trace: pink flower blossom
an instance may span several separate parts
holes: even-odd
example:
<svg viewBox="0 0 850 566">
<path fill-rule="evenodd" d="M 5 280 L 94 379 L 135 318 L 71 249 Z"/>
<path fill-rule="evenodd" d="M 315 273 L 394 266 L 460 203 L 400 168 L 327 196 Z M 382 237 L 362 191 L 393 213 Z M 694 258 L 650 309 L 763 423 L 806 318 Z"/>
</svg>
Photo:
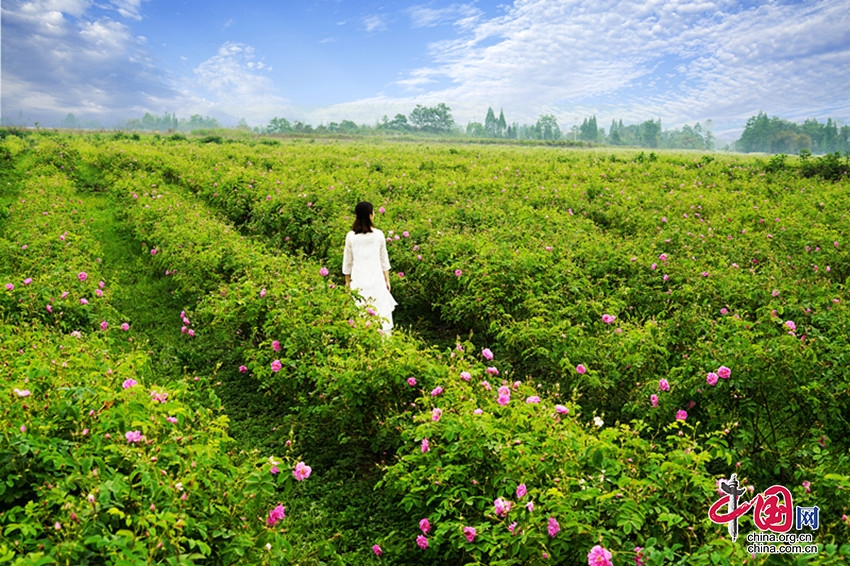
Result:
<svg viewBox="0 0 850 566">
<path fill-rule="evenodd" d="M 669 391 L 670 388 L 669 383 L 665 378 L 661 378 L 659 381 L 659 389 L 663 391 Z"/>
<path fill-rule="evenodd" d="M 128 443 L 136 443 L 141 441 L 142 437 L 141 431 L 136 430 L 134 431 L 128 431 L 125 433 L 125 437 Z"/>
<path fill-rule="evenodd" d="M 519 484 L 516 490 L 516 494 L 517 498 L 521 498 L 523 497 L 527 494 L 527 490 L 526 486 L 524 483 L 520 484 Z"/>
<path fill-rule="evenodd" d="M 576 372 L 579 374 L 585 374 L 587 371 L 586 367 L 582 364 L 578 364 L 576 367 Z"/>
<path fill-rule="evenodd" d="M 431 396 L 437 396 L 443 393 L 444 389 L 440 386 L 438 386 L 431 391 Z"/>
<path fill-rule="evenodd" d="M 509 525 L 508 528 L 508 529 L 512 536 L 513 535 L 515 534 L 515 530 L 518 524 L 515 520 L 514 522 Z"/>
<path fill-rule="evenodd" d="M 131 378 L 127 378 L 122 384 L 123 389 L 128 389 L 133 387 L 137 385 L 138 383 L 137 381 Z"/>
<path fill-rule="evenodd" d="M 429 443 L 427 438 L 423 438 L 421 444 L 421 453 L 425 453 L 429 451 Z"/>
<path fill-rule="evenodd" d="M 11 283 L 7 283 L 6 286 L 5 286 L 8 291 L 10 291 L 14 290 L 14 285 Z"/>
<path fill-rule="evenodd" d="M 96 289 L 95 291 L 95 295 L 100 298 L 104 297 L 103 296 L 103 291 L 100 289 Z"/>
<path fill-rule="evenodd" d="M 31 392 L 27 389 L 19 390 L 21 389 L 14 388 L 13 390 L 15 394 L 19 397 L 27 397 L 31 395 Z"/>
<path fill-rule="evenodd" d="M 678 410 L 676 414 L 676 420 L 686 421 L 688 415 L 686 411 L 682 410 Z"/>
<path fill-rule="evenodd" d="M 548 533 L 550 537 L 554 537 L 560 530 L 560 527 L 557 521 L 554 517 L 550 517 L 548 521 Z"/>
<path fill-rule="evenodd" d="M 325 267 L 321 267 L 319 271 L 320 275 L 323 277 L 327 276 L 329 274 L 329 270 Z"/>
<path fill-rule="evenodd" d="M 423 534 L 426 534 L 430 531 L 431 527 L 429 520 L 426 518 L 422 518 L 419 523 L 419 527 Z"/>
<path fill-rule="evenodd" d="M 669 276 L 666 274 L 664 274 L 662 278 L 664 282 L 667 282 L 669 280 Z"/>
<path fill-rule="evenodd" d="M 785 326 L 792 332 L 796 330 L 796 326 L 794 322 L 790 320 L 789 320 L 785 322 Z"/>
<path fill-rule="evenodd" d="M 122 331 L 129 331 L 130 327 L 128 323 L 124 322 L 126 323 L 122 323 L 120 327 Z"/>
<path fill-rule="evenodd" d="M 803 480 L 802 485 L 804 488 L 806 493 L 810 493 L 811 492 L 810 485 L 811 487 L 811 483 L 808 481 L 804 481 Z"/>
<path fill-rule="evenodd" d="M 655 393 L 650 396 L 650 400 L 653 407 L 657 407 L 658 405 L 658 397 Z"/>
<path fill-rule="evenodd" d="M 195 333 L 194 329 L 187 329 L 189 330 L 187 332 L 188 336 L 193 337 L 195 336 Z"/>
<path fill-rule="evenodd" d="M 84 272 L 80 272 L 78 275 L 78 279 L 81 281 L 86 281 L 87 277 L 88 277 L 86 273 Z"/>
<path fill-rule="evenodd" d="M 728 379 L 731 375 L 731 369 L 725 366 L 721 366 L 716 372 L 720 378 L 724 379 Z"/>
<path fill-rule="evenodd" d="M 102 321 L 100 324 L 100 329 L 105 331 L 106 330 L 108 329 L 108 325 L 109 326 L 107 321 Z"/>
<path fill-rule="evenodd" d="M 718 380 L 718 374 L 717 374 L 713 372 L 709 372 L 706 376 L 706 380 L 709 385 L 714 386 L 715 386 Z"/>
<path fill-rule="evenodd" d="M 464 535 L 470 543 L 474 542 L 477 532 L 476 534 L 476 529 L 472 527 L 467 526 L 463 528 L 463 533 Z"/>
<path fill-rule="evenodd" d="M 483 410 L 479 408 L 476 408 L 473 412 L 473 414 L 478 415 L 483 414 Z"/>
<path fill-rule="evenodd" d="M 489 361 L 489 360 L 493 360 L 494 356 L 492 352 L 489 348 L 484 348 L 481 352 L 482 356 Z"/>
<path fill-rule="evenodd" d="M 462 270 L 458 269 L 455 270 L 455 274 L 458 278 L 459 277 L 462 275 Z"/>
<path fill-rule="evenodd" d="M 416 378 L 412 377 L 411 377 L 407 379 L 407 381 L 408 385 L 412 387 L 416 385 L 417 383 L 417 382 Z"/>
<path fill-rule="evenodd" d="M 178 420 L 177 418 L 172 416 L 167 416 L 169 417 L 166 417 L 167 422 L 174 424 L 177 424 Z"/>
<path fill-rule="evenodd" d="M 779 296 L 780 292 L 779 290 L 775 289 L 771 291 L 771 295 L 774 297 L 775 297 Z"/>
<path fill-rule="evenodd" d="M 378 211 L 378 212 L 382 214 L 386 212 L 386 211 L 385 207 L 381 206 Z"/>
<path fill-rule="evenodd" d="M 613 566 L 612 557 L 612 553 L 599 545 L 595 545 L 587 555 L 588 561 L 588 566 Z"/>
<path fill-rule="evenodd" d="M 541 400 L 539 396 L 529 396 L 526 400 L 527 405 L 528 404 L 539 404 Z"/>
<path fill-rule="evenodd" d="M 246 373 L 248 370 L 247 366 L 243 365 L 240 365 L 239 368 L 238 367 L 240 373 Z"/>
<path fill-rule="evenodd" d="M 616 316 L 607 314 L 603 314 L 602 317 L 602 321 L 607 324 L 609 324 L 613 323 L 616 318 Z"/>
<path fill-rule="evenodd" d="M 47 305 L 46 306 L 46 310 L 50 313 L 52 314 L 53 310 L 51 305 L 49 304 Z"/>
<path fill-rule="evenodd" d="M 635 562 L 635 566 L 644 566 L 645 562 L 645 557 L 643 553 L 643 547 L 634 547 L 635 556 L 634 560 Z"/>
<path fill-rule="evenodd" d="M 491 391 L 492 389 L 492 387 L 488 381 L 482 381 L 481 385 L 486 389 L 484 390 Z"/>
<path fill-rule="evenodd" d="M 24 278 L 23 283 L 26 285 L 30 285 L 32 282 L 32 278 L 29 278 L 29 277 L 25 279 Z"/>
<path fill-rule="evenodd" d="M 305 480 L 310 476 L 312 469 L 311 467 L 306 465 L 303 461 L 297 463 L 293 471 L 293 475 L 297 481 L 301 481 Z"/>
<path fill-rule="evenodd" d="M 428 548 L 428 539 L 423 535 L 418 535 L 416 539 L 416 542 L 420 549 L 424 550 Z"/>
<path fill-rule="evenodd" d="M 267 292 L 265 288 L 262 288 L 259 294 L 261 298 L 265 297 L 265 296 Z"/>
<path fill-rule="evenodd" d="M 276 340 L 272 342 L 272 347 L 275 352 L 276 352 L 280 351 L 281 347 L 281 345 L 279 341 Z"/>
<path fill-rule="evenodd" d="M 525 506 L 526 508 L 529 512 L 533 512 L 534 510 L 534 505 L 533 501 L 529 501 Z"/>
<path fill-rule="evenodd" d="M 160 403 L 164 403 L 167 401 L 168 395 L 166 392 L 151 391 L 151 396 L 154 401 L 156 401 Z"/>
<path fill-rule="evenodd" d="M 279 521 L 285 518 L 285 508 L 282 504 L 278 504 L 274 509 L 270 510 L 268 519 L 266 521 L 267 526 L 273 526 Z"/>
<path fill-rule="evenodd" d="M 282 367 L 282 362 L 281 364 L 280 360 L 275 360 L 271 363 L 271 367 L 272 371 L 276 373 L 276 372 L 280 371 Z"/>
<path fill-rule="evenodd" d="M 500 395 L 497 400 L 498 404 L 504 406 L 509 404 L 510 400 L 510 395 Z"/>
<path fill-rule="evenodd" d="M 460 374 L 460 378 L 467 382 L 470 381 L 471 377 L 471 375 L 470 373 L 466 371 L 462 371 Z"/>
<path fill-rule="evenodd" d="M 728 310 L 724 307 L 725 308 L 721 308 L 720 311 L 721 314 L 724 315 L 728 314 Z"/>
<path fill-rule="evenodd" d="M 505 516 L 510 510 L 512 506 L 512 502 L 505 500 L 501 497 L 494 500 L 494 505 L 495 513 L 499 516 Z"/>
<path fill-rule="evenodd" d="M 566 406 L 558 404 L 559 405 L 555 405 L 555 409 L 557 413 L 562 414 L 568 414 L 569 410 Z"/>
<path fill-rule="evenodd" d="M 489 374 L 492 375 L 499 375 L 499 372 L 497 368 L 493 367 L 487 367 L 485 371 Z"/>
<path fill-rule="evenodd" d="M 151 256 L 152 255 L 156 255 L 157 254 L 157 250 L 156 248 L 152 248 L 150 251 Z"/>
<path fill-rule="evenodd" d="M 376 544 L 372 546 L 372 550 L 375 555 L 379 557 L 382 555 L 382 550 L 380 546 Z"/>
<path fill-rule="evenodd" d="M 85 305 L 89 304 L 88 303 L 87 299 L 83 298 L 80 299 L 80 304 Z"/>
<path fill-rule="evenodd" d="M 443 412 L 442 409 L 438 408 L 434 408 L 431 413 L 431 417 L 432 421 L 437 422 L 440 420 Z"/>
</svg>

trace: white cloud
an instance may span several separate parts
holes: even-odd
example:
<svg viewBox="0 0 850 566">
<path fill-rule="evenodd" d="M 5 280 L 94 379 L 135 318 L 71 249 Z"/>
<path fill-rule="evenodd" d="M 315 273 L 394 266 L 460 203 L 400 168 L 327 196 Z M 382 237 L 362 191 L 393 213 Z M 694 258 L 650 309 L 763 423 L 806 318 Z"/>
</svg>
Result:
<svg viewBox="0 0 850 566">
<path fill-rule="evenodd" d="M 386 16 L 377 14 L 373 14 L 365 17 L 361 21 L 366 32 L 386 31 L 387 27 Z"/>
<path fill-rule="evenodd" d="M 411 20 L 411 24 L 413 28 L 430 27 L 446 24 L 453 24 L 463 28 L 468 28 L 474 25 L 482 15 L 482 11 L 470 4 L 453 4 L 439 8 L 433 8 L 428 6 L 418 5 L 412 7 L 408 10 Z"/>
<path fill-rule="evenodd" d="M 111 0 L 110 3 L 111 8 L 118 12 L 122 17 L 138 20 L 142 18 L 140 11 L 141 4 L 147 0 Z"/>
<path fill-rule="evenodd" d="M 31 123 L 37 119 L 46 125 L 55 124 L 70 111 L 82 119 L 96 119 L 109 125 L 120 119 L 128 119 L 127 108 L 145 107 L 161 113 L 163 107 L 154 106 L 157 102 L 173 97 L 174 93 L 143 49 L 144 38 L 133 34 L 125 24 L 103 15 L 102 7 L 83 0 L 35 0 L 28 2 L 4 3 L 2 9 L 3 82 L 2 105 L 4 109 L 21 110 Z M 120 6 L 109 5 L 106 13 L 118 11 L 132 16 L 141 2 L 119 2 Z"/>
<path fill-rule="evenodd" d="M 334 107 L 354 113 L 362 107 L 362 114 L 382 103 L 410 107 L 422 101 L 445 101 L 452 107 L 457 121 L 482 120 L 487 106 L 504 107 L 509 121 L 533 122 L 540 113 L 552 112 L 566 125 L 595 113 L 602 123 L 615 117 L 634 122 L 659 117 L 666 128 L 707 119 L 740 124 L 761 109 L 793 119 L 803 110 L 824 119 L 829 111 L 836 118 L 850 120 L 847 71 L 850 66 L 850 11 L 845 0 L 821 0 L 804 4 L 773 2 L 750 9 L 730 0 L 692 2 L 684 0 L 566 0 L 516 0 L 501 16 L 485 19 L 466 4 L 437 8 L 417 6 L 408 11 L 414 28 L 448 23 L 465 9 L 474 15 L 473 25 L 458 29 L 457 37 L 429 45 L 430 62 L 407 73 L 394 84 L 403 91 L 397 99 L 384 95 Z"/>
<path fill-rule="evenodd" d="M 216 54 L 200 64 L 194 71 L 194 77 L 186 80 L 181 90 L 203 96 L 204 104 L 230 115 L 245 119 L 250 123 L 256 125 L 265 124 L 271 117 L 278 116 L 291 111 L 292 107 L 287 100 L 279 95 L 277 89 L 267 74 L 274 70 L 258 57 L 253 46 L 240 43 L 228 42 L 221 46 Z"/>
</svg>

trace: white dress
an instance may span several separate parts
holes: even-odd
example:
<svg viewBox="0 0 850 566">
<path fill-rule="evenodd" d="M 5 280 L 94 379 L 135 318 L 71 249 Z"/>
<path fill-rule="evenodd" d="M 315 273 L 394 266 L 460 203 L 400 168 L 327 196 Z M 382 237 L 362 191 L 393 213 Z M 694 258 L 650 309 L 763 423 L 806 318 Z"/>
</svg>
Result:
<svg viewBox="0 0 850 566">
<path fill-rule="evenodd" d="M 386 245 L 385 236 L 381 230 L 372 227 L 372 232 L 357 234 L 352 230 L 346 234 L 342 271 L 344 275 L 351 275 L 351 290 L 357 290 L 365 300 L 357 302 L 361 306 L 374 306 L 378 316 L 386 320 L 382 322 L 383 330 L 388 334 L 393 326 L 392 313 L 397 303 L 387 288 L 383 272 L 391 270 Z"/>
</svg>

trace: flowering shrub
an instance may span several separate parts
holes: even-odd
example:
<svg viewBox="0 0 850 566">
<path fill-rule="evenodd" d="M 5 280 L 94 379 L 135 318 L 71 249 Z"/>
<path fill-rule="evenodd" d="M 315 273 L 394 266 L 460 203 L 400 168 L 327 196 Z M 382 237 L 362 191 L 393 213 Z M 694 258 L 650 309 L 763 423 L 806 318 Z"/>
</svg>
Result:
<svg viewBox="0 0 850 566">
<path fill-rule="evenodd" d="M 704 468 L 711 460 L 732 458 L 722 432 L 699 437 L 690 425 L 669 422 L 664 436 L 650 440 L 643 438 L 648 426 L 640 421 L 596 430 L 572 399 L 572 411 L 557 410 L 552 401 L 503 405 L 484 388 L 457 378 L 448 385 L 440 401 L 445 408 L 439 420 L 431 419 L 428 395 L 418 399 L 424 413 L 398 419 L 405 442 L 398 463 L 387 469 L 386 486 L 399 492 L 404 508 L 413 515 L 427 516 L 428 546 L 456 561 L 542 563 L 544 553 L 557 562 L 590 552 L 598 543 L 621 557 L 634 556 L 633 547 L 642 545 L 645 557 L 662 557 L 665 548 L 679 549 L 667 558 L 687 559 L 689 564 L 711 564 L 710 552 L 720 551 L 733 560 L 746 560 L 745 548 L 721 537 L 716 528 L 705 520 L 706 502 L 714 500 L 715 480 Z M 484 369 L 460 354 L 452 361 L 481 375 Z M 519 383 L 516 393 L 525 397 L 539 390 L 533 381 Z M 427 438 L 429 450 L 419 450 L 419 442 Z M 557 398 L 557 390 L 546 397 Z"/>
<path fill-rule="evenodd" d="M 845 184 L 762 174 L 758 162 L 728 157 L 702 161 L 669 154 L 651 159 L 522 148 L 430 149 L 417 146 L 193 144 L 182 141 L 65 138 L 47 133 L 0 141 L 3 170 L 12 180 L 0 244 L 1 361 L 8 366 L 5 460 L 13 486 L 1 484 L 0 550 L 73 562 L 96 561 L 113 552 L 144 563 L 179 554 L 209 563 L 283 563 L 291 546 L 281 532 L 292 520 L 291 486 L 315 480 L 310 465 L 288 455 L 277 460 L 239 452 L 228 439 L 210 374 L 258 388 L 286 421 L 332 455 L 337 445 L 356 446 L 387 465 L 385 485 L 409 513 L 408 523 L 362 542 L 355 561 L 528 563 L 584 561 L 657 564 L 741 563 L 748 557 L 704 517 L 718 478 L 734 471 L 755 487 L 779 483 L 794 487 L 795 500 L 821 506 L 822 561 L 839 560 L 848 507 L 846 394 L 847 298 L 843 285 L 850 272 L 844 216 L 850 202 Z M 165 354 L 198 378 L 161 382 L 138 338 L 137 325 L 112 305 L 126 281 L 110 280 L 98 229 L 81 211 L 106 204 L 136 243 L 137 269 L 158 273 L 186 310 L 162 323 L 176 345 Z M 350 228 L 353 205 L 364 197 L 376 202 L 393 266 L 397 330 L 386 341 L 376 320 L 359 311 L 341 282 L 342 236 Z M 442 336 L 473 335 L 478 343 L 459 342 L 446 352 L 425 347 L 405 326 Z M 328 541 L 317 554 L 332 555 Z"/>
</svg>

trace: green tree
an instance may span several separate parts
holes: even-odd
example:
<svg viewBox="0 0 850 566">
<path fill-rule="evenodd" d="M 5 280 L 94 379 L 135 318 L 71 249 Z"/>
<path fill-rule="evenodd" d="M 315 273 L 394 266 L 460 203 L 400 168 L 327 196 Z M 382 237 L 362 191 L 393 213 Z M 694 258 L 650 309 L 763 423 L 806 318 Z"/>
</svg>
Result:
<svg viewBox="0 0 850 566">
<path fill-rule="evenodd" d="M 60 127 L 71 129 L 79 128 L 79 122 L 73 113 L 69 113 L 62 122 Z"/>
<path fill-rule="evenodd" d="M 410 114 L 410 123 L 416 128 L 423 132 L 442 133 L 449 133 L 454 125 L 454 121 L 450 113 L 450 109 L 445 103 L 441 103 L 434 107 L 426 107 L 418 104 Z"/>
<path fill-rule="evenodd" d="M 466 129 L 466 135 L 473 137 L 486 137 L 488 133 L 484 125 L 478 122 L 469 122 Z"/>
<path fill-rule="evenodd" d="M 275 117 L 269 123 L 266 127 L 266 132 L 272 134 L 283 134 L 288 133 L 292 131 L 292 126 L 290 122 L 285 118 L 281 118 Z"/>
<path fill-rule="evenodd" d="M 658 121 L 648 120 L 642 123 L 640 127 L 640 138 L 641 144 L 647 147 L 654 148 L 660 147 L 661 122 L 660 119 Z"/>
<path fill-rule="evenodd" d="M 489 137 L 497 137 L 498 120 L 496 118 L 492 107 L 488 107 L 488 109 L 484 123 L 484 127 Z"/>
<path fill-rule="evenodd" d="M 497 137 L 506 137 L 508 128 L 505 118 L 503 110 L 504 109 L 500 109 L 500 115 L 498 120 L 497 125 L 496 131 Z"/>
<path fill-rule="evenodd" d="M 534 127 L 537 135 L 537 139 L 546 140 L 557 140 L 561 139 L 562 135 L 555 116 L 551 114 L 546 114 L 539 116 L 538 120 Z"/>
<path fill-rule="evenodd" d="M 596 115 L 589 119 L 585 118 L 580 128 L 578 138 L 584 141 L 597 141 L 599 130 L 597 124 Z"/>
</svg>

